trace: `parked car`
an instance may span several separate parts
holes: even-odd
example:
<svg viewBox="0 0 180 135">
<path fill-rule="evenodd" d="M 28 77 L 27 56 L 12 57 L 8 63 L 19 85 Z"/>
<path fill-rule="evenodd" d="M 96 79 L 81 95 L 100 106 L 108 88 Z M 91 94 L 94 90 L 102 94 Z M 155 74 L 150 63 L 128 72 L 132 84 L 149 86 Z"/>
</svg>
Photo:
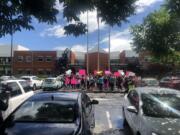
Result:
<svg viewBox="0 0 180 135">
<path fill-rule="evenodd" d="M 13 76 L 1 76 L 0 79 L 0 81 L 3 81 L 17 79 Z"/>
<path fill-rule="evenodd" d="M 156 86 L 154 87 L 159 86 L 159 81 L 155 78 L 143 78 L 140 85 L 143 86 Z"/>
<path fill-rule="evenodd" d="M 134 134 L 135 135 L 177 135 L 179 134 L 180 120 L 180 91 L 179 91 L 172 89 L 165 88 L 151 87 L 141 87 L 131 91 L 126 95 L 125 95 L 123 107 L 123 113 L 125 120 L 125 124 L 128 124 L 132 130 Z"/>
<path fill-rule="evenodd" d="M 45 92 L 43 93 L 39 93 L 33 96 L 27 100 L 18 108 L 5 120 L 4 124 L 5 130 L 5 134 L 12 135 L 23 135 L 25 131 L 27 135 L 92 135 L 92 131 L 95 126 L 94 109 L 94 105 L 99 103 L 95 100 L 91 101 L 89 97 L 85 93 L 75 92 Z"/>
<path fill-rule="evenodd" d="M 169 76 L 162 78 L 160 81 L 160 86 L 163 87 L 171 88 L 180 90 L 180 77 L 176 76 Z"/>
<path fill-rule="evenodd" d="M 20 78 L 26 80 L 29 84 L 32 89 L 33 87 L 33 90 L 36 90 L 37 88 L 41 88 L 42 84 L 43 81 L 39 78 L 36 76 L 23 76 Z"/>
<path fill-rule="evenodd" d="M 42 89 L 45 90 L 57 90 L 63 86 L 63 82 L 60 80 L 56 78 L 48 78 L 44 80 L 42 84 Z"/>
<path fill-rule="evenodd" d="M 10 96 L 8 109 L 4 112 L 3 113 L 3 117 L 4 119 L 8 117 L 10 113 L 11 113 L 21 104 L 27 99 L 34 94 L 34 93 L 25 80 L 9 80 L 5 81 L 2 81 L 1 84 L 1 89 L 5 89 L 4 90 L 8 89 L 10 92 Z"/>
</svg>

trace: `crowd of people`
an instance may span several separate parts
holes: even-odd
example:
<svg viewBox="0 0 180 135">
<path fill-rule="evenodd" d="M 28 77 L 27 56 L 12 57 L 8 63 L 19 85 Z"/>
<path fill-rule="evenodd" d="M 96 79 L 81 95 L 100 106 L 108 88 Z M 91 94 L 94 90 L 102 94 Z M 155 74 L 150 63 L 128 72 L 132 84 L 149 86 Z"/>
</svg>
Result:
<svg viewBox="0 0 180 135">
<path fill-rule="evenodd" d="M 124 92 L 128 92 L 131 88 L 136 86 L 137 82 L 137 77 L 135 76 L 124 76 L 126 75 L 116 76 L 112 74 L 106 75 L 99 74 L 101 75 L 94 75 L 90 74 L 86 76 L 87 75 L 78 75 L 72 74 L 70 75 L 64 75 L 63 79 L 64 83 L 64 87 L 67 88 L 76 89 L 80 89 L 95 90 L 106 91 L 110 90 L 111 91 L 118 90 Z"/>
</svg>

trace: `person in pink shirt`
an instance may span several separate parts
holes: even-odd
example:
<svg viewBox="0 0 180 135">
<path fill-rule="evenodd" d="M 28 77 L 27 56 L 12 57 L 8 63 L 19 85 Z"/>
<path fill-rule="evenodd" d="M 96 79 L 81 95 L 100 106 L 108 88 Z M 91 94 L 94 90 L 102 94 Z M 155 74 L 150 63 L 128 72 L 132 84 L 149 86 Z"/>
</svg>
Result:
<svg viewBox="0 0 180 135">
<path fill-rule="evenodd" d="M 71 85 L 74 90 L 76 88 L 77 80 L 75 76 L 76 75 L 72 75 L 71 81 Z"/>
</svg>

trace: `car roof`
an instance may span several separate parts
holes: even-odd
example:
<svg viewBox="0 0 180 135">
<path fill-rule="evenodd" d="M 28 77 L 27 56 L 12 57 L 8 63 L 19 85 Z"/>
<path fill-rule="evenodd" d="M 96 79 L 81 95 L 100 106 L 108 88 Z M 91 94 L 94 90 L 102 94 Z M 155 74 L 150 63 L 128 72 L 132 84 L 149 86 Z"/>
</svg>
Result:
<svg viewBox="0 0 180 135">
<path fill-rule="evenodd" d="M 21 76 L 21 78 L 30 78 L 35 77 L 37 76 Z"/>
<path fill-rule="evenodd" d="M 142 80 L 158 80 L 155 78 L 142 78 Z"/>
<path fill-rule="evenodd" d="M 50 78 L 45 78 L 48 79 L 58 79 L 55 77 L 48 77 Z"/>
<path fill-rule="evenodd" d="M 16 79 L 14 80 L 6 80 L 1 82 L 1 83 L 5 83 L 14 82 L 25 81 L 25 80 L 20 79 Z"/>
<path fill-rule="evenodd" d="M 50 100 L 59 101 L 65 100 L 65 101 L 69 100 L 67 101 L 77 101 L 79 96 L 81 93 L 79 92 L 40 92 L 42 93 L 38 93 L 29 98 L 29 101 L 46 101 Z"/>
<path fill-rule="evenodd" d="M 156 87 L 139 87 L 135 89 L 137 90 L 136 91 L 140 94 L 145 93 L 145 94 L 152 93 L 157 94 L 155 93 L 159 94 L 158 93 L 164 94 L 162 93 L 176 94 L 180 94 L 180 91 L 173 89 L 168 88 Z"/>
</svg>

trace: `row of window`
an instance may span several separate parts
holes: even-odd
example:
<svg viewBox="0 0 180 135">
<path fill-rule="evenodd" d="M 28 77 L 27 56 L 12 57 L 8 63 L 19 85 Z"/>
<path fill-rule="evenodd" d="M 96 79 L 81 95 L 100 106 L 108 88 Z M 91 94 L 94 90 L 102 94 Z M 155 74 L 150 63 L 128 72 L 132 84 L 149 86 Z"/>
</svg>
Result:
<svg viewBox="0 0 180 135">
<path fill-rule="evenodd" d="M 45 56 L 47 57 L 39 56 L 37 57 L 35 57 L 35 61 L 42 62 L 47 61 L 45 62 L 50 62 L 54 59 L 50 56 Z M 30 56 L 18 56 L 16 60 L 19 62 L 25 62 L 23 61 L 28 62 L 32 62 L 32 57 Z"/>
<path fill-rule="evenodd" d="M 17 73 L 20 74 L 24 74 L 29 75 L 33 74 L 32 70 L 30 69 L 22 70 L 24 69 L 18 69 Z M 37 74 L 42 75 L 40 74 L 45 74 L 49 75 L 53 72 L 49 69 L 39 69 L 37 72 Z"/>
<path fill-rule="evenodd" d="M 10 64 L 11 62 L 11 58 L 0 58 L 0 64 Z"/>
</svg>

